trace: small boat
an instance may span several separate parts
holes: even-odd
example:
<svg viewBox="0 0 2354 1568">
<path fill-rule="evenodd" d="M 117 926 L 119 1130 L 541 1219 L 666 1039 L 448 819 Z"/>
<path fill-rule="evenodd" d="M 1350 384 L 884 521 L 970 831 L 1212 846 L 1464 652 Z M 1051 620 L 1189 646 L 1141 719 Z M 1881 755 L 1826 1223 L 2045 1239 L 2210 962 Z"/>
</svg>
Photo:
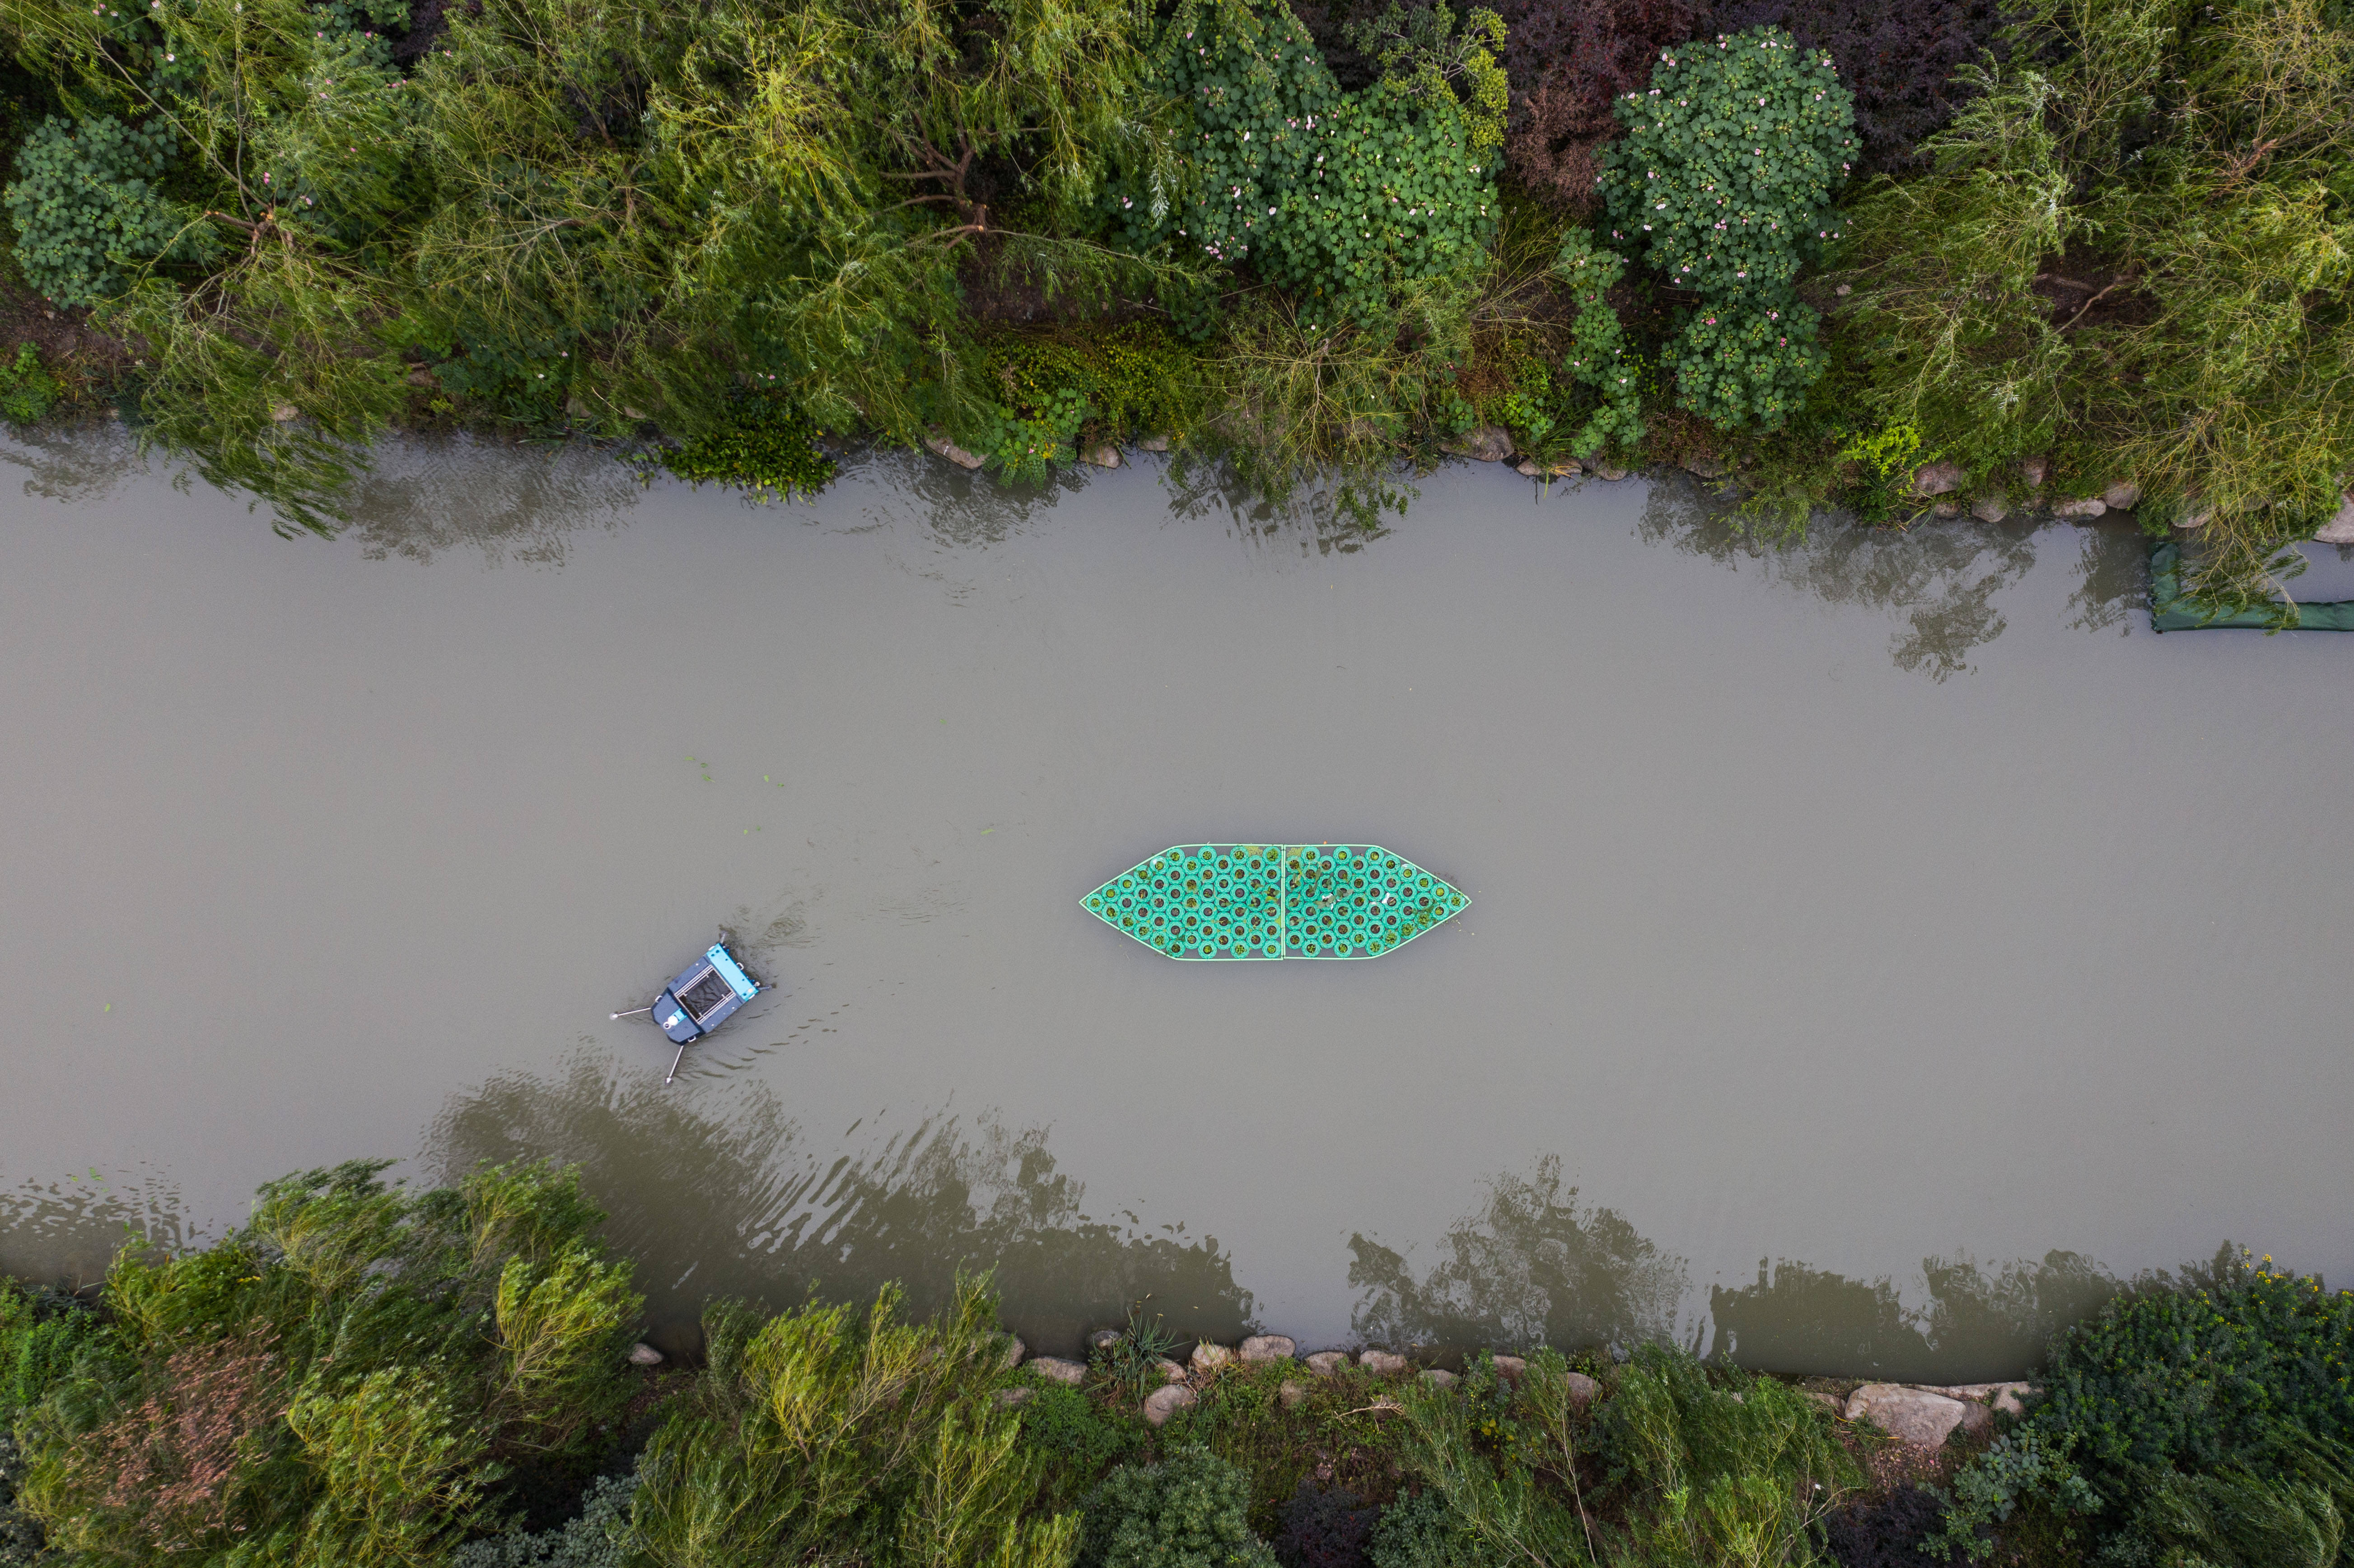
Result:
<svg viewBox="0 0 2354 1568">
<path fill-rule="evenodd" d="M 681 1047 L 664 1081 L 670 1083 L 687 1045 L 711 1033 L 759 992 L 760 989 L 720 941 L 667 983 L 649 1010 L 668 1038 Z"/>
</svg>

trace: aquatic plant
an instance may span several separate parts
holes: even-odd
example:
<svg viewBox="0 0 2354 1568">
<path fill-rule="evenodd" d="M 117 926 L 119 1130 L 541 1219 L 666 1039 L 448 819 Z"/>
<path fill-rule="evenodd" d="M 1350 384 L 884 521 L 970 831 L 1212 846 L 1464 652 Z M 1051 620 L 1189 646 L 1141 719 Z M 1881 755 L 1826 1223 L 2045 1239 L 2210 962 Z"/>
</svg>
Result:
<svg viewBox="0 0 2354 1568">
<path fill-rule="evenodd" d="M 1101 1373 L 1138 1402 L 1167 1380 L 1162 1363 L 1173 1357 L 1179 1340 L 1158 1314 L 1147 1315 L 1140 1302 L 1129 1307 L 1125 1329 L 1116 1338 L 1096 1351 L 1092 1358 Z"/>
<path fill-rule="evenodd" d="M 834 460 L 815 445 L 817 432 L 808 415 L 782 392 L 765 388 L 748 389 L 730 406 L 719 425 L 663 454 L 662 461 L 674 475 L 694 483 L 713 482 L 733 486 L 756 494 L 784 497 L 815 494 L 832 480 L 837 469 Z"/>
<path fill-rule="evenodd" d="M 45 418 L 63 395 L 63 387 L 43 365 L 33 344 L 21 344 L 13 362 L 0 360 L 0 418 L 16 426 L 31 426 Z"/>
</svg>

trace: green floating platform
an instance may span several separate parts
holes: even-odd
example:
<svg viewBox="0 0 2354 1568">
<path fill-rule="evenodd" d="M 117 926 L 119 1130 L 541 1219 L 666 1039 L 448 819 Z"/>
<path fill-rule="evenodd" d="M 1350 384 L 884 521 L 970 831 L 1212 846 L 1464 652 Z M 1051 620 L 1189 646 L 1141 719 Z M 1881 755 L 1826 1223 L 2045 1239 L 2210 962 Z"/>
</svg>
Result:
<svg viewBox="0 0 2354 1568">
<path fill-rule="evenodd" d="M 1392 950 L 1469 906 L 1468 897 L 1440 878 L 1377 845 L 1201 844 L 1171 847 L 1110 881 L 1082 900 L 1086 908 L 1112 926 L 1171 958 L 1188 960 L 1267 960 L 1284 959 L 1367 959 Z"/>
<path fill-rule="evenodd" d="M 2243 629 L 2266 630 L 2304 630 L 2354 631 L 2354 600 L 2270 604 L 2225 614 L 2201 609 L 2184 595 L 2181 586 L 2181 550 L 2169 540 L 2155 547 L 2151 558 L 2151 621 L 2155 631 Z"/>
</svg>

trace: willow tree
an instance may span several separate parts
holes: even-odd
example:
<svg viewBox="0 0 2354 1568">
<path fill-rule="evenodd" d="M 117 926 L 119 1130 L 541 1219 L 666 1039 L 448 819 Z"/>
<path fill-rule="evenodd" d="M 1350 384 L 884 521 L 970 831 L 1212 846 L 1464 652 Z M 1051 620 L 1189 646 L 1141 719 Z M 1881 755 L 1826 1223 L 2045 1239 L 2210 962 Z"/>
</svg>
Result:
<svg viewBox="0 0 2354 1568">
<path fill-rule="evenodd" d="M 2267 596 L 2291 559 L 2276 553 L 2336 512 L 2354 461 L 2354 35 L 2321 0 L 2036 0 L 2020 17 L 2028 48 L 1970 79 L 1978 94 L 1946 130 L 1924 143 L 1929 173 L 1872 184 L 1850 210 L 1844 335 L 1865 366 L 1864 399 L 1873 411 L 1990 481 L 2019 458 L 2051 452 L 2055 481 L 2081 493 L 2130 477 L 2150 493 L 2146 516 L 2210 517 L 2193 590 L 2223 606 Z"/>
<path fill-rule="evenodd" d="M 82 106 L 165 132 L 180 151 L 181 231 L 150 256 L 120 258 L 129 286 L 99 308 L 98 325 L 129 341 L 138 357 L 145 437 L 194 458 L 206 479 L 249 487 L 299 523 L 322 526 L 357 443 L 379 430 L 399 404 L 401 366 L 383 329 L 398 307 L 385 260 L 400 246 L 411 103 L 383 42 L 361 24 L 295 0 L 155 0 L 125 9 L 0 0 L 0 26 L 22 58 L 48 64 Z"/>
<path fill-rule="evenodd" d="M 991 270 L 1016 269 L 1055 290 L 1105 291 L 1143 267 L 1091 239 L 1094 185 L 1108 144 L 1151 135 L 1133 115 L 1140 16 L 1103 0 L 489 0 L 460 15 L 419 74 L 426 154 L 438 196 L 416 250 L 410 322 L 472 393 L 526 401 L 562 395 L 575 412 L 619 424 L 648 417 L 684 435 L 705 426 L 743 377 L 791 389 L 822 421 L 909 437 L 926 421 L 956 418 L 976 392 L 962 287 Z"/>
</svg>

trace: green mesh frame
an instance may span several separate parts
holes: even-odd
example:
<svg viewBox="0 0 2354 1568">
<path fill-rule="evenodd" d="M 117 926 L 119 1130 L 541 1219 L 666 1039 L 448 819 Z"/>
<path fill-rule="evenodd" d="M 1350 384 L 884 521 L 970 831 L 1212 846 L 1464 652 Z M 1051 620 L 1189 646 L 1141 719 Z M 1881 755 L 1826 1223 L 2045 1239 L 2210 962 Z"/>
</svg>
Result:
<svg viewBox="0 0 2354 1568">
<path fill-rule="evenodd" d="M 1173 846 L 1114 878 L 1082 900 L 1085 907 L 1108 924 L 1171 958 L 1193 961 L 1373 958 L 1404 944 L 1469 906 L 1469 898 L 1447 882 L 1377 845 L 1204 844 Z"/>
</svg>

